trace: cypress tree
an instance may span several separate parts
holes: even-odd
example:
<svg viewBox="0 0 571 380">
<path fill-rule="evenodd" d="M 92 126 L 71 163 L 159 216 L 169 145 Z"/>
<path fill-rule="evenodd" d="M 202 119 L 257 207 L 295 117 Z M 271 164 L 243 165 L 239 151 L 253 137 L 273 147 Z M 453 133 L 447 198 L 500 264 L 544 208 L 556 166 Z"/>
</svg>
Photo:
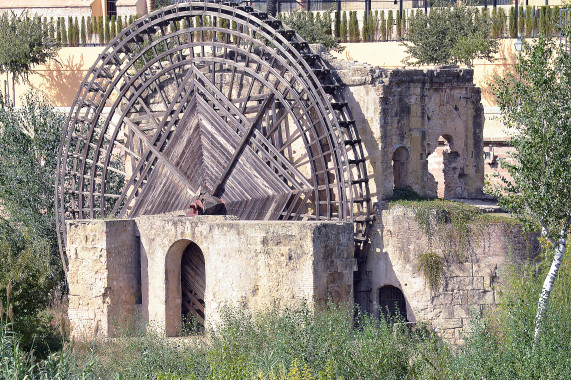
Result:
<svg viewBox="0 0 571 380">
<path fill-rule="evenodd" d="M 61 45 L 62 43 L 61 26 L 61 20 L 58 16 L 57 21 L 57 36 L 56 38 L 59 44 Z"/>
<path fill-rule="evenodd" d="M 382 41 L 386 41 L 387 39 L 387 27 L 386 23 L 384 10 L 381 10 L 380 15 L 380 36 Z"/>
<path fill-rule="evenodd" d="M 388 11 L 387 24 L 387 40 L 392 40 L 393 34 L 393 26 L 394 24 L 393 11 L 391 10 Z"/>
<path fill-rule="evenodd" d="M 556 5 L 553 9 L 552 12 L 552 18 L 551 20 L 554 31 L 558 31 L 560 28 L 561 27 L 560 22 L 560 7 Z"/>
<path fill-rule="evenodd" d="M 117 34 L 118 34 L 122 31 L 124 27 L 123 25 L 123 21 L 121 16 L 120 15 L 117 19 Z"/>
<path fill-rule="evenodd" d="M 376 38 L 375 23 L 373 16 L 373 12 L 371 10 L 369 13 L 368 22 L 369 40 L 370 42 L 375 41 Z"/>
<path fill-rule="evenodd" d="M 499 35 L 501 36 L 505 34 L 507 30 L 507 16 L 505 12 L 504 8 L 499 8 L 498 12 L 499 22 L 500 22 L 499 29 L 500 34 Z"/>
<path fill-rule="evenodd" d="M 513 38 L 517 37 L 517 27 L 515 23 L 515 8 L 512 6 L 509 11 L 509 34 L 511 38 Z"/>
<path fill-rule="evenodd" d="M 104 33 L 103 20 L 103 16 L 99 16 L 98 18 L 97 25 L 98 34 L 99 42 L 100 45 L 103 45 L 105 41 L 104 39 L 105 37 Z"/>
<path fill-rule="evenodd" d="M 312 25 L 316 24 L 315 23 L 315 20 L 314 13 L 311 11 L 309 11 L 307 15 L 309 24 Z"/>
<path fill-rule="evenodd" d="M 43 35 L 45 40 L 48 40 L 49 36 L 49 30 L 47 17 L 44 17 L 42 21 L 42 27 Z"/>
<path fill-rule="evenodd" d="M 86 46 L 87 44 L 87 35 L 86 28 L 85 17 L 82 16 L 81 23 L 81 46 Z"/>
<path fill-rule="evenodd" d="M 68 45 L 70 46 L 74 46 L 74 25 L 73 20 L 71 16 L 68 16 L 67 21 L 67 37 Z"/>
<path fill-rule="evenodd" d="M 68 32 L 65 19 L 64 17 L 61 17 L 61 26 L 62 40 L 62 44 L 63 46 L 67 46 L 68 44 Z"/>
<path fill-rule="evenodd" d="M 78 17 L 75 17 L 74 20 L 74 45 L 76 46 L 80 46 L 80 28 L 79 21 Z"/>
<path fill-rule="evenodd" d="M 361 41 L 360 30 L 356 11 L 353 12 L 354 16 L 354 24 L 355 42 L 359 42 Z"/>
<path fill-rule="evenodd" d="M 376 9 L 374 13 L 373 26 L 373 31 L 374 29 L 373 35 L 373 39 L 378 42 L 380 30 L 379 11 L 377 10 Z"/>
<path fill-rule="evenodd" d="M 115 38 L 117 34 L 116 23 L 115 16 L 112 16 L 110 20 L 110 37 L 109 39 L 111 40 Z"/>
<path fill-rule="evenodd" d="M 49 28 L 49 36 L 51 40 L 54 40 L 55 38 L 55 29 L 53 17 L 50 17 Z"/>
<path fill-rule="evenodd" d="M 525 36 L 528 38 L 532 37 L 533 33 L 533 25 L 532 12 L 532 8 L 529 6 L 526 7 L 525 26 Z"/>
<path fill-rule="evenodd" d="M 322 18 L 320 13 L 318 12 L 317 11 L 315 18 L 315 22 L 316 26 L 320 29 L 322 29 Z M 324 30 L 321 31 L 324 32 Z"/>
<path fill-rule="evenodd" d="M 397 17 L 396 18 L 396 26 L 397 38 L 400 39 L 401 39 L 401 31 L 402 33 L 401 24 L 401 15 L 400 11 L 397 10 L 396 13 Z"/>
<path fill-rule="evenodd" d="M 518 15 L 518 31 L 520 36 L 524 36 L 525 34 L 525 17 L 524 10 L 523 6 L 519 6 Z"/>
<path fill-rule="evenodd" d="M 332 34 L 332 25 L 333 21 L 331 17 L 331 12 L 327 11 L 324 15 L 326 16 L 324 16 L 326 20 L 325 33 L 329 36 L 333 35 Z"/>
<path fill-rule="evenodd" d="M 368 11 L 365 11 L 363 15 L 363 22 L 361 36 L 362 34 L 362 41 L 364 42 L 368 42 L 369 40 L 368 21 L 367 23 L 368 15 Z"/>
<path fill-rule="evenodd" d="M 110 41 L 110 24 L 108 16 L 104 21 L 104 40 L 105 44 L 108 44 Z"/>
<path fill-rule="evenodd" d="M 401 15 L 401 32 L 400 36 L 402 40 L 403 39 L 406 37 L 406 13 L 403 9 L 403 11 Z"/>
<path fill-rule="evenodd" d="M 347 42 L 348 26 L 347 15 L 345 11 L 343 11 L 342 20 L 340 26 L 340 32 L 341 42 L 345 43 Z"/>
<path fill-rule="evenodd" d="M 340 38 L 341 36 L 341 19 L 340 12 L 335 12 L 334 34 L 334 35 L 336 38 Z"/>
</svg>

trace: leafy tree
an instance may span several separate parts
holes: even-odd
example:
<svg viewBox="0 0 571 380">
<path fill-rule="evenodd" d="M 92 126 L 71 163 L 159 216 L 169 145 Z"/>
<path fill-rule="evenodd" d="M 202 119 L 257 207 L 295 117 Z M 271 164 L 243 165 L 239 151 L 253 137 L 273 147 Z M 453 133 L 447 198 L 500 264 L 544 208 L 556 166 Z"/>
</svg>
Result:
<svg viewBox="0 0 571 380">
<path fill-rule="evenodd" d="M 284 15 L 283 22 L 298 33 L 309 43 L 316 43 L 323 44 L 327 50 L 342 51 L 343 49 L 335 37 L 331 33 L 327 33 L 329 27 L 330 31 L 330 25 L 327 16 L 321 17 L 318 20 L 314 19 L 311 12 L 303 11 L 296 11 Z M 330 11 L 325 12 L 330 14 Z"/>
<path fill-rule="evenodd" d="M 506 194 L 501 197 L 501 205 L 532 225 L 540 226 L 547 253 L 553 255 L 550 269 L 545 279 L 539 300 L 535 320 L 535 341 L 539 338 L 544 315 L 554 283 L 565 252 L 571 221 L 571 130 L 571 55 L 558 41 L 540 34 L 539 38 L 534 44 L 524 40 L 524 53 L 517 66 L 517 74 L 507 72 L 504 78 L 496 78 L 493 89 L 497 96 L 504 122 L 510 132 L 511 143 L 515 150 L 512 156 L 513 162 L 502 162 L 512 177 L 512 181 L 504 180 Z"/>
<path fill-rule="evenodd" d="M 420 14 L 410 20 L 408 32 L 408 41 L 402 44 L 406 46 L 408 56 L 402 61 L 408 64 L 416 65 L 429 64 L 441 65 L 446 64 L 462 64 L 471 65 L 474 59 L 480 58 L 492 61 L 494 53 L 498 50 L 498 41 L 489 35 L 490 23 L 487 18 L 482 18 L 476 23 L 471 8 L 464 5 L 447 5 L 442 7 L 432 9 L 428 14 Z"/>
<path fill-rule="evenodd" d="M 0 74 L 6 73 L 11 75 L 12 79 L 12 102 L 14 101 L 15 83 L 28 80 L 29 73 L 35 65 L 42 64 L 56 57 L 59 48 L 57 42 L 45 36 L 42 29 L 41 21 L 37 18 L 32 19 L 27 16 L 27 12 L 18 17 L 12 12 L 5 12 L 0 17 Z M 9 92 L 4 95 L 8 96 Z"/>
</svg>

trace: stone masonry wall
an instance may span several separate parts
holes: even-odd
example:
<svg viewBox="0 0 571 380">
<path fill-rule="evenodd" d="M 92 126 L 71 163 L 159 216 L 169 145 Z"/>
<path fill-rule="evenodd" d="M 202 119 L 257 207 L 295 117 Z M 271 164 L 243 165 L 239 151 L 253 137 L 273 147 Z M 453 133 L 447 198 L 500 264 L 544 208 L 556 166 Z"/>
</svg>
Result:
<svg viewBox="0 0 571 380">
<path fill-rule="evenodd" d="M 418 70 L 403 69 L 387 70 L 354 61 L 339 60 L 322 53 L 346 85 L 344 92 L 363 142 L 371 178 L 370 187 L 374 199 L 379 201 L 391 197 L 395 186 L 395 175 L 401 177 L 400 187 L 410 188 L 423 196 L 438 196 L 438 181 L 446 180 L 442 193 L 445 198 L 481 198 L 484 183 L 483 136 L 484 117 L 480 91 L 473 83 L 473 70 L 447 66 L 436 69 Z M 448 149 L 451 154 L 445 153 L 446 164 L 443 176 L 434 175 L 429 172 L 428 158 L 443 141 L 442 135 L 450 141 Z M 405 148 L 404 159 L 396 174 L 392 159 L 399 148 Z"/>
<path fill-rule="evenodd" d="M 435 243 L 435 236 L 430 243 L 429 238 L 415 218 L 415 211 L 412 207 L 396 206 L 388 207 L 386 203 L 382 203 L 376 213 L 376 219 L 371 237 L 371 249 L 367 262 L 367 269 L 370 273 L 372 310 L 378 315 L 378 292 L 382 286 L 391 285 L 401 289 L 407 301 L 407 316 L 410 322 L 429 322 L 442 338 L 459 344 L 462 340 L 462 333 L 469 325 L 471 313 L 477 313 L 498 301 L 497 287 L 501 283 L 506 264 L 510 258 L 516 260 L 533 255 L 535 248 L 530 237 L 524 234 L 519 224 L 499 219 L 474 229 L 469 238 L 470 244 L 470 255 L 463 264 L 450 259 L 445 265 L 441 285 L 437 291 L 431 290 L 427 280 L 421 270 L 419 264 L 419 255 L 428 252 L 434 252 L 443 257 L 442 247 Z"/>
<path fill-rule="evenodd" d="M 134 220 L 114 220 L 72 221 L 67 224 L 68 242 L 70 301 L 69 315 L 73 339 L 84 339 L 113 336 L 115 326 L 121 326 L 126 318 L 129 323 L 141 322 L 168 336 L 177 336 L 181 323 L 181 278 L 180 269 L 182 253 L 190 242 L 196 243 L 204 254 L 206 275 L 206 326 L 215 326 L 220 320 L 220 307 L 224 305 L 246 307 L 255 310 L 271 307 L 298 307 L 304 299 L 309 306 L 322 304 L 329 300 L 351 305 L 353 298 L 353 273 L 355 266 L 353 255 L 353 229 L 351 223 L 323 222 L 280 222 L 238 221 L 234 217 L 204 216 L 190 218 L 170 215 L 140 217 Z"/>
<path fill-rule="evenodd" d="M 139 313 L 140 289 L 137 285 L 140 278 L 140 264 L 137 260 L 138 256 L 138 248 L 135 233 L 135 223 L 131 220 L 114 220 L 110 221 L 94 220 L 89 222 L 73 221 L 67 223 L 68 238 L 67 251 L 69 262 L 68 282 L 69 286 L 69 318 L 71 322 L 71 339 L 82 339 L 96 335 L 108 336 L 113 334 L 113 326 L 131 322 Z"/>
</svg>

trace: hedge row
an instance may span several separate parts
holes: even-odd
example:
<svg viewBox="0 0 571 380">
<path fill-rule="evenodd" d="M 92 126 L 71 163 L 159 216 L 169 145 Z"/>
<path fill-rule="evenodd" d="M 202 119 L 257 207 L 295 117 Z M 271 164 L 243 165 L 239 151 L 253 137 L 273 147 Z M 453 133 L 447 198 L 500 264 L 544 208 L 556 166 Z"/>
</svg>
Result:
<svg viewBox="0 0 571 380">
<path fill-rule="evenodd" d="M 364 42 L 398 40 L 406 39 L 408 24 L 406 11 L 401 14 L 398 10 L 376 10 L 365 13 L 360 26 L 356 11 L 343 12 L 339 16 L 336 11 L 333 18 L 334 26 L 334 35 L 339 38 L 341 42 Z M 519 29 L 520 36 L 531 37 L 537 37 L 540 33 L 550 36 L 559 35 L 558 28 L 560 21 L 560 6 L 519 7 L 517 29 L 515 23 L 515 9 L 512 5 L 507 15 L 505 9 L 500 7 L 485 10 L 474 7 L 474 18 L 486 17 L 492 19 L 490 35 L 495 38 L 511 37 L 515 38 Z M 421 8 L 409 12 L 408 17 L 413 17 L 424 12 Z"/>
<path fill-rule="evenodd" d="M 82 46 L 105 45 L 109 43 L 118 34 L 126 27 L 133 23 L 136 19 L 136 16 L 112 17 L 104 20 L 103 16 L 95 17 L 88 16 L 79 18 L 75 17 L 59 17 L 55 19 L 53 17 L 47 18 L 41 18 L 41 21 L 45 36 L 49 36 L 50 39 L 56 41 L 62 46 L 69 46 L 73 47 Z"/>
</svg>

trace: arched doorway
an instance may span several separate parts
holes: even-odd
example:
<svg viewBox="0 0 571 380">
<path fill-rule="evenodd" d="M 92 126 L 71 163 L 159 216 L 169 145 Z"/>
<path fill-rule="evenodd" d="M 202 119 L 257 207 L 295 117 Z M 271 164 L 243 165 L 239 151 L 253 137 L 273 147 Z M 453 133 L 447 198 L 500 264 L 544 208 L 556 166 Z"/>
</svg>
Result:
<svg viewBox="0 0 571 380">
<path fill-rule="evenodd" d="M 206 286 L 205 265 L 204 255 L 197 244 L 190 242 L 183 252 L 181 260 L 181 312 L 183 322 L 194 321 L 201 326 L 205 326 L 205 290 Z"/>
<path fill-rule="evenodd" d="M 401 146 L 394 151 L 393 158 L 393 167 L 394 189 L 404 189 L 409 186 L 408 179 L 408 172 L 409 152 L 407 148 Z"/>
<path fill-rule="evenodd" d="M 458 156 L 457 152 L 453 152 L 452 137 L 448 135 L 441 135 L 438 140 L 437 146 L 431 154 L 427 157 L 428 163 L 428 171 L 433 176 L 435 183 L 435 188 L 433 189 L 434 195 L 442 199 L 448 194 L 447 188 L 450 185 L 447 177 L 450 177 L 448 172 L 450 168 L 450 162 L 452 158 Z"/>
<path fill-rule="evenodd" d="M 379 314 L 383 316 L 388 321 L 392 321 L 396 318 L 408 321 L 407 317 L 406 302 L 404 295 L 400 289 L 391 285 L 387 285 L 379 288 Z"/>
</svg>

